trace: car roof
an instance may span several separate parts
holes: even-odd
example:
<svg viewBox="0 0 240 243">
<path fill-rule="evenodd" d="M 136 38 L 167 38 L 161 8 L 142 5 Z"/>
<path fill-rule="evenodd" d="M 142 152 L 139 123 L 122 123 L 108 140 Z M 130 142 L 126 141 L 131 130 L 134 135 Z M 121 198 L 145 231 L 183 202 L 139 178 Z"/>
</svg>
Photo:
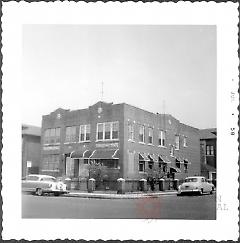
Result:
<svg viewBox="0 0 240 243">
<path fill-rule="evenodd" d="M 54 178 L 57 179 L 55 177 L 47 175 L 35 174 L 30 174 L 27 176 L 35 176 L 43 178 Z"/>
</svg>

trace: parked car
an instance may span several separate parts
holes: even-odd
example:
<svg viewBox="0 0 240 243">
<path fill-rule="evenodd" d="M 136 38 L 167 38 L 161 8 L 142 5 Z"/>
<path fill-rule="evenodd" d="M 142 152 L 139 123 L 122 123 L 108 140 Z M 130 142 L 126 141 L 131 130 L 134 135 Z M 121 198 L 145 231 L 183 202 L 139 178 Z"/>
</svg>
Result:
<svg viewBox="0 0 240 243">
<path fill-rule="evenodd" d="M 34 193 L 39 196 L 43 195 L 45 193 L 52 193 L 56 196 L 60 196 L 59 195 L 69 192 L 67 190 L 67 186 L 63 182 L 59 181 L 54 177 L 53 176 L 34 174 L 32 174 L 22 179 L 22 191 L 25 192 L 30 192 Z"/>
<path fill-rule="evenodd" d="M 188 193 L 197 193 L 201 195 L 204 193 L 208 193 L 212 194 L 214 190 L 214 185 L 211 183 L 207 182 L 206 178 L 204 177 L 199 176 L 195 176 L 193 177 L 187 177 L 184 182 L 178 188 L 178 195 L 180 195 Z"/>
</svg>

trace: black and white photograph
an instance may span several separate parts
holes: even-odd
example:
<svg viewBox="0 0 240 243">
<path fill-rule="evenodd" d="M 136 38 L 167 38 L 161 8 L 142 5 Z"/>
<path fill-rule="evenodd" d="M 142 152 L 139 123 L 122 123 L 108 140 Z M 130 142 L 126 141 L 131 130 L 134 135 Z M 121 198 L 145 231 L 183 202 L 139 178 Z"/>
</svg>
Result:
<svg viewBox="0 0 240 243">
<path fill-rule="evenodd" d="M 15 191 L 18 196 L 17 216 L 19 221 L 27 225 L 31 222 L 37 222 L 45 229 L 53 222 L 64 230 L 53 229 L 53 238 L 48 239 L 67 238 L 79 239 L 76 232 L 78 221 L 82 229 L 99 228 L 93 238 L 107 239 L 108 231 L 101 237 L 102 230 L 115 222 L 115 231 L 124 235 L 135 222 L 141 232 L 145 227 L 148 235 L 163 225 L 168 228 L 163 239 L 212 239 L 210 225 L 220 224 L 224 221 L 221 217 L 232 218 L 232 214 L 236 213 L 237 198 L 229 204 L 225 191 L 232 190 L 233 195 L 237 195 L 237 174 L 228 172 L 229 167 L 237 168 L 237 99 L 238 95 L 236 85 L 237 65 L 232 68 L 235 73 L 220 75 L 219 60 L 219 46 L 222 34 L 216 22 L 154 21 L 150 16 L 141 21 L 141 11 L 145 10 L 148 15 L 158 16 L 157 9 L 151 10 L 145 5 L 139 5 L 141 10 L 133 21 L 130 14 L 137 5 L 133 3 L 119 8 L 114 4 L 101 4 L 92 6 L 86 3 L 73 10 L 73 3 L 68 4 L 70 20 L 60 21 L 64 3 L 56 5 L 55 13 L 46 2 L 40 9 L 35 5 L 37 11 L 35 18 L 33 8 L 29 17 L 21 16 L 22 22 L 17 32 L 19 38 L 16 76 L 13 97 L 16 92 L 19 96 L 3 112 L 3 118 L 16 110 L 11 121 L 17 124 L 19 141 L 12 141 L 13 131 L 6 135 L 7 140 L 3 140 L 3 147 L 7 144 L 3 158 L 13 166 L 8 175 L 17 176 Z M 4 86 L 4 74 L 10 71 L 3 68 L 3 94 L 10 94 L 11 84 Z M 186 232 L 180 235 L 184 226 L 193 229 L 192 236 Z M 72 235 L 65 236 L 66 221 L 71 229 Z M 169 229 L 180 225 L 172 238 Z M 129 22 L 121 21 L 123 12 L 130 18 Z M 17 155 L 10 162 L 8 150 Z M 236 139 L 226 147 L 223 136 L 228 140 Z M 227 151 L 230 146 L 233 152 L 229 161 Z M 140 239 L 142 233 L 138 233 L 130 239 Z M 11 148 L 10 141 L 16 144 L 18 149 Z M 50 228 L 36 236 L 42 239 L 41 235 L 50 230 Z M 29 9 L 23 3 L 23 9 L 30 13 Z M 152 234 L 150 239 L 158 239 L 156 234 Z M 25 239 L 36 239 L 29 236 L 20 236 Z M 236 5 L 229 5 L 229 9 L 236 9 Z M 46 14 L 46 20 L 42 15 L 39 22 L 40 13 Z M 196 238 L 200 229 L 202 238 Z M 228 97 L 221 98 L 226 90 Z M 52 18 L 51 13 L 56 14 L 56 19 Z M 237 38 L 232 42 L 237 46 Z M 231 230 L 235 233 L 236 225 Z M 236 180 L 232 185 L 231 180 Z M 228 83 L 233 84 L 224 87 Z"/>
</svg>

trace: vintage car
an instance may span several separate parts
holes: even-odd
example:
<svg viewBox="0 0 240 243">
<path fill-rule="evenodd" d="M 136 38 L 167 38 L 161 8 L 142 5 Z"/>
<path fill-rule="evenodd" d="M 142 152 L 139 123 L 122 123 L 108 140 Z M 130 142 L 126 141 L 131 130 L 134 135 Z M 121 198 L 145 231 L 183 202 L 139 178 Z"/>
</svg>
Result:
<svg viewBox="0 0 240 243">
<path fill-rule="evenodd" d="M 193 176 L 195 177 L 187 177 L 184 182 L 178 188 L 178 194 L 176 195 L 180 195 L 190 193 L 197 193 L 201 195 L 204 193 L 208 193 L 212 194 L 214 190 L 214 185 L 208 182 L 207 181 L 205 177 L 197 176 Z"/>
<path fill-rule="evenodd" d="M 39 196 L 40 196 L 46 193 L 52 193 L 56 196 L 60 196 L 59 195 L 69 192 L 67 190 L 67 186 L 63 182 L 59 181 L 54 177 L 46 175 L 32 174 L 29 175 L 22 179 L 22 191 L 25 192 L 30 192 L 34 193 Z"/>
</svg>

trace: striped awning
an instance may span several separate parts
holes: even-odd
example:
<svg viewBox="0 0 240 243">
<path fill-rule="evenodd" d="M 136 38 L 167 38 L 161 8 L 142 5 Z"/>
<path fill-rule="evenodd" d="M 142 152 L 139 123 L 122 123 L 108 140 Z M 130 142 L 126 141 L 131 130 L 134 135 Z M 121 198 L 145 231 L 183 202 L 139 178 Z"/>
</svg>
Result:
<svg viewBox="0 0 240 243">
<path fill-rule="evenodd" d="M 164 163 L 171 163 L 171 162 L 168 158 L 167 156 L 163 155 L 159 155 L 159 161 L 162 161 Z"/>
<path fill-rule="evenodd" d="M 184 159 L 180 157 L 176 157 L 176 162 L 183 164 L 184 163 Z"/>
<path fill-rule="evenodd" d="M 70 158 L 77 159 L 81 159 L 83 158 L 88 159 L 92 153 L 92 151 L 88 150 L 76 150 L 78 151 L 74 151 L 70 154 Z"/>
<path fill-rule="evenodd" d="M 139 160 L 142 161 L 150 161 L 150 160 L 146 154 L 144 153 L 139 153 Z"/>
<path fill-rule="evenodd" d="M 158 162 L 158 157 L 154 154 L 149 154 L 148 157 L 150 160 L 150 161 L 157 162 Z"/>
<path fill-rule="evenodd" d="M 119 159 L 119 149 L 115 149 L 117 150 L 94 150 L 92 154 L 89 158 L 92 159 Z"/>
<path fill-rule="evenodd" d="M 177 173 L 181 173 L 181 170 L 178 168 L 173 166 L 169 166 L 170 170 L 170 173 L 172 169 L 172 172 Z"/>
</svg>

